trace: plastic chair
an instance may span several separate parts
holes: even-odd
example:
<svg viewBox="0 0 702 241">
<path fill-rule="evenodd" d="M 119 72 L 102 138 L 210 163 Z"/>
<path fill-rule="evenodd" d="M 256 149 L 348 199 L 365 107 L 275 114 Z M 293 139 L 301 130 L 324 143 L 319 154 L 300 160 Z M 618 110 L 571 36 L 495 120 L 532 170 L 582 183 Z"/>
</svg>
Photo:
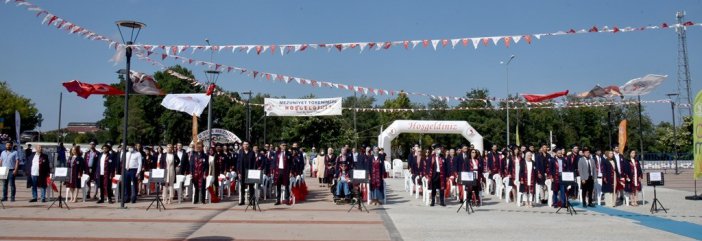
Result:
<svg viewBox="0 0 702 241">
<path fill-rule="evenodd" d="M 90 186 L 90 176 L 86 174 L 83 174 L 81 177 L 81 184 L 82 196 L 83 202 L 86 202 L 87 192 L 89 190 Z"/>
<path fill-rule="evenodd" d="M 121 202 L 122 195 L 123 195 L 119 190 L 120 183 L 122 180 L 122 176 L 120 175 L 116 175 L 112 178 L 111 182 L 112 184 L 111 186 L 112 190 L 116 197 L 118 202 Z"/>
<path fill-rule="evenodd" d="M 430 203 L 430 198 L 432 190 L 429 189 L 429 180 L 425 177 L 423 177 L 422 180 L 423 198 L 424 203 L 428 206 Z"/>
<path fill-rule="evenodd" d="M 385 174 L 387 174 L 387 175 L 392 177 L 393 179 L 395 175 L 394 176 L 394 171 L 393 171 L 391 163 L 388 161 L 383 161 L 386 172 Z"/>
<path fill-rule="evenodd" d="M 178 193 L 178 202 L 179 204 L 182 202 L 183 196 L 183 189 L 184 191 L 183 185 L 185 180 L 185 176 L 183 175 L 176 175 L 176 181 L 174 185 L 174 191 L 175 189 Z"/>
<path fill-rule="evenodd" d="M 394 178 L 396 177 L 395 173 L 403 174 L 404 166 L 402 160 L 398 159 L 394 159 L 392 165 L 392 177 Z"/>
<path fill-rule="evenodd" d="M 503 177 L 504 193 L 504 197 L 506 201 L 506 203 L 508 203 L 512 200 L 510 200 L 510 195 L 512 188 L 512 187 L 510 184 L 510 177 L 505 177 L 504 179 Z"/>
<path fill-rule="evenodd" d="M 496 174 L 492 176 L 495 184 L 495 195 L 499 198 L 497 199 L 502 199 L 503 196 L 502 195 L 503 187 L 502 178 L 500 174 Z"/>
<path fill-rule="evenodd" d="M 144 172 L 144 177 L 142 182 L 143 186 L 143 187 L 146 191 L 146 194 L 149 195 L 150 195 L 150 185 L 149 181 L 150 177 L 150 172 Z"/>
<path fill-rule="evenodd" d="M 214 184 L 214 177 L 210 175 L 209 174 L 206 178 L 205 195 L 206 202 L 211 203 L 211 199 L 212 199 L 209 193 L 209 191 L 207 191 L 208 188 Z"/>
<path fill-rule="evenodd" d="M 412 194 L 412 184 L 411 175 L 407 175 L 408 170 L 404 170 L 404 175 L 403 173 L 404 181 L 404 189 L 405 191 L 410 193 L 410 197 Z"/>
</svg>

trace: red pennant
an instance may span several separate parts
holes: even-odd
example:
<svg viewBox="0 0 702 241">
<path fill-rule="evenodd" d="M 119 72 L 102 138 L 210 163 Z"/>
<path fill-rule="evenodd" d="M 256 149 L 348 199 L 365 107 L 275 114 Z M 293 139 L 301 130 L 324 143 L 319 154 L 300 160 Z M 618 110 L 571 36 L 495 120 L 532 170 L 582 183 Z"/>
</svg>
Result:
<svg viewBox="0 0 702 241">
<path fill-rule="evenodd" d="M 54 21 L 58 19 L 58 17 L 56 16 L 52 16 L 48 22 L 47 25 L 51 25 Z"/>
<path fill-rule="evenodd" d="M 147 51 L 147 57 L 151 55 L 152 54 L 154 53 L 151 51 Z"/>
<path fill-rule="evenodd" d="M 171 48 L 171 52 L 175 55 L 179 54 L 178 53 L 178 48 L 176 46 L 172 46 Z"/>
<path fill-rule="evenodd" d="M 446 39 L 444 39 L 440 42 L 442 43 L 442 47 L 445 47 L 448 43 L 449 41 Z"/>
<path fill-rule="evenodd" d="M 57 29 L 61 29 L 66 22 L 65 20 L 61 20 L 57 26 Z"/>
<path fill-rule="evenodd" d="M 594 26 L 587 32 L 592 32 L 590 33 L 595 32 L 599 32 L 599 29 L 595 26 Z"/>
<path fill-rule="evenodd" d="M 270 49 L 271 54 L 274 54 L 276 51 L 276 45 L 271 45 L 270 47 L 271 51 Z"/>
<path fill-rule="evenodd" d="M 263 48 L 261 47 L 263 46 L 256 46 L 255 49 L 256 47 L 256 51 L 259 56 Z"/>
<path fill-rule="evenodd" d="M 165 59 L 167 56 L 167 54 L 162 54 L 161 56 L 162 60 L 166 60 Z"/>
<path fill-rule="evenodd" d="M 253 78 L 255 79 L 257 76 L 259 72 L 257 71 L 253 71 Z"/>
<path fill-rule="evenodd" d="M 504 40 L 506 47 L 508 48 L 510 47 L 510 43 L 512 38 L 510 37 L 505 37 Z"/>
<path fill-rule="evenodd" d="M 483 37 L 482 42 L 484 46 L 488 46 L 489 43 L 489 39 L 488 38 L 484 38 Z"/>
<path fill-rule="evenodd" d="M 567 90 L 565 91 L 557 92 L 549 94 L 522 94 L 523 97 L 529 102 L 540 102 L 544 101 L 567 95 L 570 92 Z"/>
<path fill-rule="evenodd" d="M 403 41 L 403 47 L 406 49 L 408 49 L 409 43 L 409 41 Z"/>
<path fill-rule="evenodd" d="M 429 40 L 424 40 L 422 41 L 423 47 L 427 47 L 429 44 Z"/>
<path fill-rule="evenodd" d="M 227 68 L 227 72 L 231 72 L 233 69 L 234 68 L 230 66 L 228 67 Z"/>
<path fill-rule="evenodd" d="M 215 64 L 215 70 L 219 70 L 219 69 L 221 66 L 221 64 Z"/>
<path fill-rule="evenodd" d="M 377 44 L 373 42 L 370 43 L 368 43 L 368 44 L 369 47 L 367 48 L 371 49 Z"/>
<path fill-rule="evenodd" d="M 192 59 L 188 59 L 188 63 L 191 64 L 195 61 Z"/>
<path fill-rule="evenodd" d="M 358 45 L 359 44 L 353 43 L 352 43 L 348 46 L 351 48 L 356 48 Z"/>
<path fill-rule="evenodd" d="M 523 36 L 523 37 L 528 44 L 531 44 L 532 39 L 530 35 L 527 35 Z"/>
<path fill-rule="evenodd" d="M 666 23 L 662 23 L 661 28 L 667 28 L 670 26 Z"/>
<path fill-rule="evenodd" d="M 385 49 L 389 49 L 392 45 L 392 43 L 390 42 L 385 42 L 384 46 L 382 47 Z"/>
<path fill-rule="evenodd" d="M 613 34 L 614 33 L 620 32 L 620 29 L 619 28 L 615 26 L 613 30 Z"/>
<path fill-rule="evenodd" d="M 689 21 L 682 24 L 684 26 L 691 26 L 695 24 L 691 21 Z"/>
<path fill-rule="evenodd" d="M 468 38 L 463 38 L 462 41 L 463 46 L 467 46 L 469 42 Z"/>
<path fill-rule="evenodd" d="M 571 34 L 575 34 L 577 32 L 573 29 L 569 29 L 571 30 L 567 31 L 567 33 Z"/>
<path fill-rule="evenodd" d="M 336 44 L 335 47 L 339 50 L 337 51 L 342 51 L 343 47 L 343 45 L 341 44 Z"/>
<path fill-rule="evenodd" d="M 303 44 L 300 49 L 299 51 L 303 51 L 307 49 L 308 45 L 307 44 Z"/>
<path fill-rule="evenodd" d="M 271 75 L 267 73 L 266 72 L 265 76 L 267 80 L 271 80 Z"/>
</svg>

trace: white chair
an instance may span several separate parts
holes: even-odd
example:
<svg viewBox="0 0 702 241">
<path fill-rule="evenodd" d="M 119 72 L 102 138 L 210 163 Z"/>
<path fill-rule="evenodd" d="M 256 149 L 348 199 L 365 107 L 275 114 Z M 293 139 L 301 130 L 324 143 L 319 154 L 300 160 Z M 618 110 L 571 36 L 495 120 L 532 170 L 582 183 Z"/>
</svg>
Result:
<svg viewBox="0 0 702 241">
<path fill-rule="evenodd" d="M 213 186 L 214 182 L 214 177 L 210 175 L 209 174 L 206 178 L 205 195 L 206 193 L 205 198 L 209 204 L 210 203 L 211 203 L 212 196 L 211 198 L 209 191 L 206 189 L 209 189 L 210 186 Z"/>
<path fill-rule="evenodd" d="M 82 198 L 83 202 L 86 202 L 87 194 L 87 192 L 90 188 L 90 176 L 86 174 L 82 174 L 80 182 L 81 182 Z"/>
<path fill-rule="evenodd" d="M 223 174 L 220 174 L 217 179 L 218 185 L 218 195 L 220 199 L 223 199 L 224 197 L 224 191 L 229 189 L 228 184 L 229 186 L 229 178 Z M 231 191 L 228 192 L 231 193 Z"/>
<path fill-rule="evenodd" d="M 144 172 L 144 177 L 142 182 L 143 186 L 143 187 L 146 191 L 146 194 L 149 195 L 150 195 L 150 181 L 149 183 L 150 176 L 150 172 Z"/>
<path fill-rule="evenodd" d="M 182 202 L 183 196 L 183 189 L 184 191 L 183 185 L 185 180 L 185 176 L 183 175 L 176 175 L 176 180 L 174 184 L 174 190 L 176 190 L 178 194 L 178 202 L 179 204 Z"/>
<path fill-rule="evenodd" d="M 422 190 L 423 192 L 422 185 L 420 185 L 420 182 L 422 182 L 422 178 L 418 175 L 414 180 L 413 182 L 413 186 L 415 194 L 415 199 L 417 199 L 419 198 L 420 190 Z"/>
<path fill-rule="evenodd" d="M 121 193 L 119 188 L 120 184 L 121 180 L 122 182 L 122 176 L 120 175 L 115 175 L 112 179 L 111 183 L 113 184 L 111 186 L 113 193 L 117 194 L 115 195 L 116 197 L 118 202 L 121 202 L 122 195 L 122 191 Z"/>
<path fill-rule="evenodd" d="M 431 200 L 430 199 L 432 190 L 429 189 L 429 182 L 428 178 L 424 177 L 422 179 L 422 188 L 424 192 L 423 193 L 423 200 L 425 204 L 426 205 L 428 206 L 429 205 Z"/>
<path fill-rule="evenodd" d="M 502 195 L 503 187 L 502 178 L 500 174 L 496 174 L 492 176 L 495 184 L 495 195 L 499 198 L 497 199 L 502 199 L 503 196 Z"/>
<path fill-rule="evenodd" d="M 404 187 L 405 191 L 410 193 L 410 197 L 412 193 L 412 183 L 413 183 L 411 179 L 411 175 L 408 175 L 409 170 L 404 170 L 403 176 L 404 178 Z"/>
<path fill-rule="evenodd" d="M 578 200 L 582 200 L 582 190 L 581 192 L 582 188 L 581 177 L 579 176 L 577 177 L 576 178 L 578 187 L 577 192 L 577 196 Z"/>
<path fill-rule="evenodd" d="M 510 184 L 510 179 L 512 178 L 506 177 L 504 179 L 503 177 L 504 193 L 504 197 L 506 201 L 506 203 L 508 203 L 512 200 L 510 200 L 510 195 L 512 188 L 512 187 Z"/>
<path fill-rule="evenodd" d="M 393 172 L 392 166 L 389 161 L 383 161 L 386 172 L 385 174 L 386 174 L 390 177 L 391 175 L 394 179 L 395 174 L 394 176 L 394 170 Z"/>
<path fill-rule="evenodd" d="M 263 200 L 267 200 L 267 199 L 271 192 L 272 183 L 272 179 L 268 176 L 267 175 L 263 175 L 260 191 L 262 194 L 262 196 Z"/>
<path fill-rule="evenodd" d="M 53 189 L 51 184 L 53 181 L 53 174 L 50 174 L 49 181 L 47 184 L 47 190 L 46 197 L 50 199 L 54 197 L 53 194 Z M 4 181 L 1 177 L 0 180 L 2 180 Z M 6 177 L 5 178 L 6 180 Z"/>
<path fill-rule="evenodd" d="M 395 173 L 403 174 L 404 164 L 403 164 L 402 160 L 398 159 L 394 159 L 392 165 L 392 177 L 394 178 L 396 177 Z M 404 174 L 406 175 L 409 173 L 407 172 L 405 173 Z"/>
</svg>

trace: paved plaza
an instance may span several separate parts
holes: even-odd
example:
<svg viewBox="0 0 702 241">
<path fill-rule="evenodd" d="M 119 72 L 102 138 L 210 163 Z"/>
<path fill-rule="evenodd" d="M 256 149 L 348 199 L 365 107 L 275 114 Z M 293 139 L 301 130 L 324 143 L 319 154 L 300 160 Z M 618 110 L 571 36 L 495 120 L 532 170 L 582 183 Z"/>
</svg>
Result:
<svg viewBox="0 0 702 241">
<path fill-rule="evenodd" d="M 702 202 L 683 200 L 690 192 L 666 188 L 658 188 L 658 197 L 668 210 L 667 214 L 662 212 L 651 215 L 649 211 L 653 190 L 646 187 L 646 204 L 638 207 L 596 208 L 576 208 L 578 214 L 572 216 L 562 212 L 556 215 L 554 207 L 518 207 L 513 203 L 507 204 L 490 195 L 486 196 L 484 206 L 475 208 L 475 213 L 456 212 L 459 204 L 454 200 L 448 202 L 448 207 L 428 207 L 405 191 L 402 179 L 388 179 L 388 203 L 384 206 L 368 206 L 370 213 L 354 210 L 347 212 L 350 206 L 333 204 L 328 190 L 318 186 L 316 179 L 308 178 L 310 193 L 307 201 L 293 206 L 274 206 L 270 199 L 261 204 L 263 212 L 245 211 L 245 206 L 237 206 L 235 200 L 227 200 L 221 203 L 205 205 L 188 203 L 167 205 L 167 210 L 159 212 L 155 209 L 145 211 L 150 202 L 150 197 L 141 198 L 136 204 L 128 204 L 128 210 L 120 209 L 118 204 L 97 205 L 94 201 L 83 203 L 69 203 L 71 209 L 47 208 L 50 203 L 28 203 L 30 195 L 29 189 L 24 189 L 24 180 L 18 180 L 18 202 L 5 202 L 6 209 L 0 211 L 0 239 L 5 240 L 182 240 L 186 239 L 205 240 L 536 240 L 678 240 L 702 239 Z"/>
</svg>

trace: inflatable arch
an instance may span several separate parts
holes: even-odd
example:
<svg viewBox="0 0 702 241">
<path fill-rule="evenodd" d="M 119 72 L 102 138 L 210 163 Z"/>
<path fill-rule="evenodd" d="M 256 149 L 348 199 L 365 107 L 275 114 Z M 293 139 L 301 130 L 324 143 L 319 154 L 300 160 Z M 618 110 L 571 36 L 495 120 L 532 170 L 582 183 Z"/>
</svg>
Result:
<svg viewBox="0 0 702 241">
<path fill-rule="evenodd" d="M 384 149 L 386 153 L 392 153 L 391 148 L 391 141 L 402 133 L 424 133 L 447 134 L 460 134 L 470 142 L 478 150 L 483 151 L 483 138 L 467 121 L 433 121 L 429 120 L 425 121 L 411 120 L 396 120 L 381 133 L 378 137 L 378 145 Z M 389 154 L 387 157 L 388 161 L 391 158 Z"/>
</svg>

